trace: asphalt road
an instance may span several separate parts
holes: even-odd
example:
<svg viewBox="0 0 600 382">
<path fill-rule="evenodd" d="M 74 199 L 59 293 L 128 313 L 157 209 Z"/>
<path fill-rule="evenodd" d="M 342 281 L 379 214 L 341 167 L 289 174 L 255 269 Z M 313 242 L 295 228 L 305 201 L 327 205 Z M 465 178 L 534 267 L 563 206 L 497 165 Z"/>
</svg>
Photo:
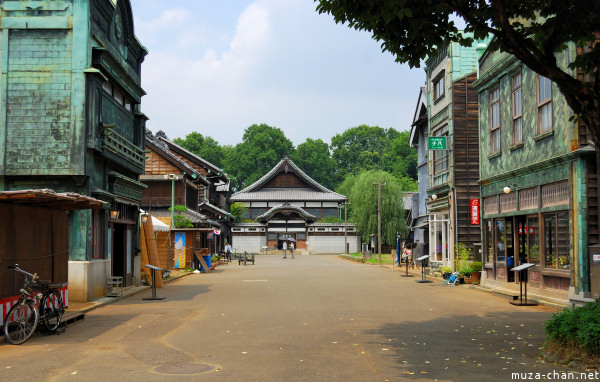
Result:
<svg viewBox="0 0 600 382">
<path fill-rule="evenodd" d="M 22 346 L 0 344 L 0 381 L 341 381 L 511 381 L 511 373 L 580 372 L 540 361 L 538 357 L 543 340 L 543 324 L 555 311 L 546 307 L 520 307 L 509 304 L 508 300 L 465 286 L 449 287 L 438 283 L 420 284 L 387 267 L 354 263 L 334 256 L 297 256 L 294 260 L 272 256 L 257 256 L 256 265 L 241 266 L 234 262 L 208 274 L 189 275 L 167 284 L 156 292 L 162 301 L 142 300 L 151 295 L 149 290 L 87 313 L 85 319 L 69 326 L 64 334 L 47 336 L 37 334 Z"/>
</svg>

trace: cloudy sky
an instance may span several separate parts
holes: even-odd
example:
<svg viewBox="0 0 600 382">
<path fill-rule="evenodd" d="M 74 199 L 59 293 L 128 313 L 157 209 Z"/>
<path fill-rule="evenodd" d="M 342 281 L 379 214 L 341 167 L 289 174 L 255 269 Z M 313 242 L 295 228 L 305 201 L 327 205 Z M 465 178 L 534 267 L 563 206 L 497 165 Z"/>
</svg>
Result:
<svg viewBox="0 0 600 382">
<path fill-rule="evenodd" d="M 244 129 L 253 124 L 265 123 L 281 129 L 294 144 L 300 144 L 310 137 L 330 142 L 331 137 L 351 127 L 364 124 L 403 131 L 410 128 L 420 86 L 424 83 L 424 71 L 395 63 L 392 55 L 381 52 L 380 44 L 367 33 L 355 31 L 335 23 L 330 15 L 318 15 L 314 0 L 131 0 L 134 17 L 135 34 L 149 52 L 142 66 L 142 86 L 148 94 L 142 98 L 142 110 L 150 119 L 147 126 L 154 132 L 162 130 L 172 139 L 196 131 L 214 138 L 221 144 L 236 144 L 241 142 Z"/>
</svg>

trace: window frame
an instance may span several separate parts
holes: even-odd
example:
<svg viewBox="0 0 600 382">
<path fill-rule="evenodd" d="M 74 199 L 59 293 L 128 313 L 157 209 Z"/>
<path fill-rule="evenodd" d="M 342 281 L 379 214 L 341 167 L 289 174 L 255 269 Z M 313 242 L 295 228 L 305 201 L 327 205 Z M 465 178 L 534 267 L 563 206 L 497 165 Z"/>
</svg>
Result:
<svg viewBox="0 0 600 382">
<path fill-rule="evenodd" d="M 445 96 L 445 70 L 442 70 L 441 73 L 436 76 L 432 82 L 433 84 L 433 88 L 434 102 L 436 102 Z"/>
<path fill-rule="evenodd" d="M 511 76 L 511 80 L 512 100 L 511 104 L 512 106 L 513 130 L 513 145 L 519 144 L 523 142 L 523 120 L 522 116 L 523 112 L 522 85 L 522 74 L 520 71 Z M 518 83 L 514 83 L 516 78 L 518 78 Z"/>
<path fill-rule="evenodd" d="M 543 134 L 553 130 L 553 118 L 552 95 L 552 81 L 548 78 L 544 76 L 538 75 L 537 78 L 537 98 L 536 96 L 537 104 L 537 130 L 538 134 Z M 544 128 L 543 123 L 543 114 L 546 113 L 549 118 L 548 126 Z M 543 90 L 544 97 L 547 89 L 549 92 L 549 97 L 542 100 L 541 98 Z"/>
<path fill-rule="evenodd" d="M 490 111 L 490 154 L 495 154 L 501 152 L 500 126 L 501 128 L 500 103 L 500 91 L 499 86 L 489 91 Z M 497 124 L 495 124 L 495 119 L 497 119 Z"/>
</svg>

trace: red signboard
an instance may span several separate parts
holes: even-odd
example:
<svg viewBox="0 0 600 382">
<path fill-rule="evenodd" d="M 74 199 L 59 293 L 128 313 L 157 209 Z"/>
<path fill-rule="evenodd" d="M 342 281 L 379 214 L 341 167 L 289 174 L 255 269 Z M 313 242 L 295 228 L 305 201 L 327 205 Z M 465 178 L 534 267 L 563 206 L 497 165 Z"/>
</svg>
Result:
<svg viewBox="0 0 600 382">
<path fill-rule="evenodd" d="M 479 199 L 471 199 L 470 202 L 470 207 L 471 225 L 478 225 L 480 224 L 479 217 Z"/>
</svg>

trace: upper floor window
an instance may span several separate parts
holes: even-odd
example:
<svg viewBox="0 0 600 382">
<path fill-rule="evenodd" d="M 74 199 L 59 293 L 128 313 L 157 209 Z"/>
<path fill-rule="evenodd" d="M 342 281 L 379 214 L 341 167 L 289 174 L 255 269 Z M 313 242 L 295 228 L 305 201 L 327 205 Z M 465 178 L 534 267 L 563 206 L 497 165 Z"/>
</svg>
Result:
<svg viewBox="0 0 600 382">
<path fill-rule="evenodd" d="M 553 123 L 552 121 L 551 82 L 549 78 L 541 76 L 538 76 L 538 133 L 544 133 L 552 130 Z"/>
<path fill-rule="evenodd" d="M 132 111 L 132 104 L 130 100 L 125 96 L 114 86 L 108 82 L 103 82 L 102 89 L 116 101 L 120 105 L 130 112 Z"/>
<path fill-rule="evenodd" d="M 522 77 L 520 72 L 512 77 L 512 104 L 513 126 L 513 144 L 518 144 L 522 142 Z"/>
<path fill-rule="evenodd" d="M 499 91 L 498 87 L 490 92 L 490 154 L 496 153 L 500 151 L 500 110 Z"/>
<path fill-rule="evenodd" d="M 444 71 L 442 71 L 442 72 L 434 81 L 434 88 L 433 86 L 434 94 L 434 101 L 436 101 L 445 95 L 445 88 Z"/>
</svg>

